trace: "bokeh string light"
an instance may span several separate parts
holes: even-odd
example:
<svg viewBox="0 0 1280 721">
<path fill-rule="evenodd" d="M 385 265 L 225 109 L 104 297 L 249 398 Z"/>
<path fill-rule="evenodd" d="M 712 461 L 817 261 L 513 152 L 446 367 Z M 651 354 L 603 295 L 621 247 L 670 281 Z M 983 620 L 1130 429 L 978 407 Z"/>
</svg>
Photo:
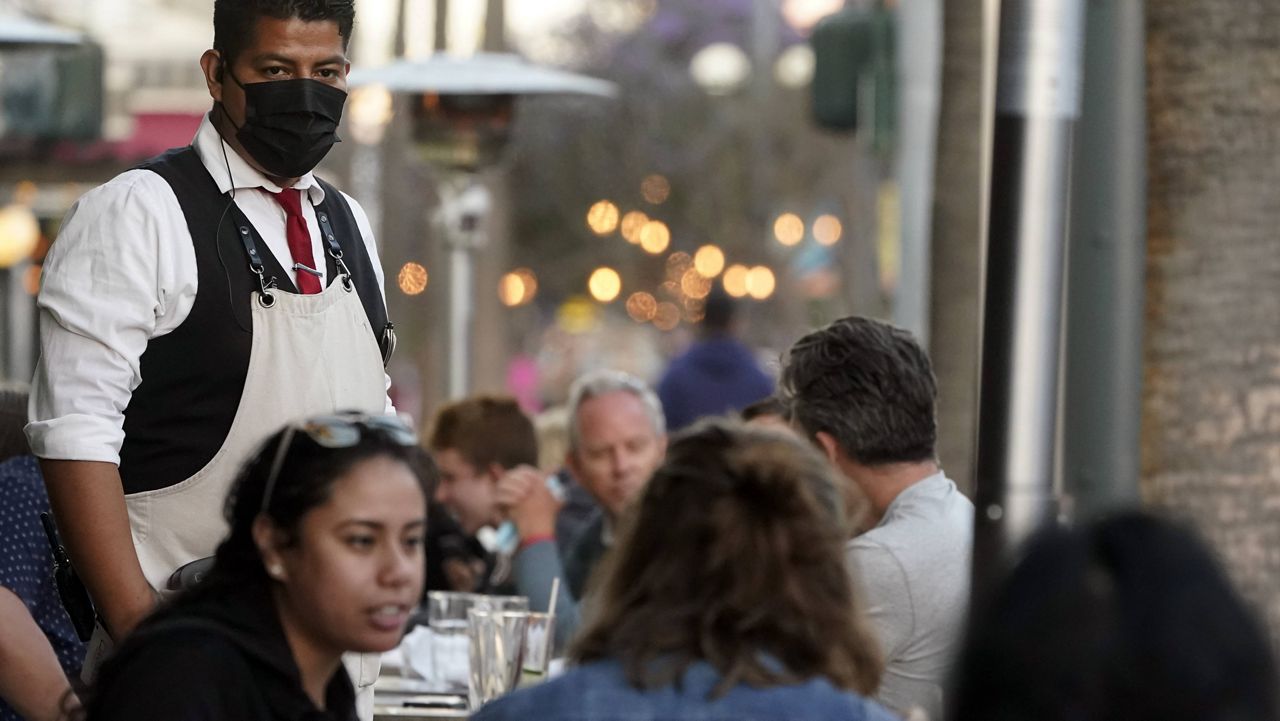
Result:
<svg viewBox="0 0 1280 721">
<path fill-rule="evenodd" d="M 597 236 L 605 236 L 614 232 L 619 227 L 619 208 L 609 200 L 600 200 L 591 206 L 587 213 L 586 220 L 588 226 Z"/>
<path fill-rule="evenodd" d="M 609 267 L 601 267 L 592 272 L 588 282 L 588 288 L 592 297 L 600 303 L 609 303 L 616 299 L 620 293 L 622 288 L 621 278 L 617 271 Z"/>
<path fill-rule="evenodd" d="M 429 282 L 429 276 L 427 270 L 423 265 L 416 262 L 407 262 L 402 266 L 397 275 L 397 285 L 404 294 L 411 296 L 415 296 L 424 292 Z"/>
</svg>

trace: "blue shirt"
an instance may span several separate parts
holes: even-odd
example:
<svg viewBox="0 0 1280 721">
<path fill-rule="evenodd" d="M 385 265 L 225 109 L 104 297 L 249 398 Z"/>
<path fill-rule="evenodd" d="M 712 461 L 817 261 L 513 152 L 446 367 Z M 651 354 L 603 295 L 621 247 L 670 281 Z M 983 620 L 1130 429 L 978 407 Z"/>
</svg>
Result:
<svg viewBox="0 0 1280 721">
<path fill-rule="evenodd" d="M 542 721 L 779 721 L 898 721 L 897 717 L 876 703 L 850 692 L 840 690 L 824 679 L 812 679 L 799 684 L 758 688 L 740 684 L 716 699 L 709 697 L 720 677 L 707 663 L 695 663 L 686 670 L 679 683 L 649 690 L 637 690 L 627 681 L 622 665 L 615 661 L 600 661 L 570 669 L 557 678 L 495 700 L 471 716 L 472 721 L 522 721 L 527 718 Z"/>
<path fill-rule="evenodd" d="M 707 338 L 697 341 L 682 355 L 673 360 L 655 389 L 662 404 L 668 429 L 673 431 L 683 428 L 703 417 L 739 411 L 752 403 L 764 399 L 774 392 L 774 380 L 761 369 L 751 350 L 739 341 L 727 336 Z"/>
<path fill-rule="evenodd" d="M 52 554 L 38 515 L 49 510 L 49 503 L 35 456 L 25 455 L 0 463 L 0 585 L 17 596 L 22 601 L 50 642 L 64 671 L 70 676 L 78 675 L 85 651 L 61 603 L 52 575 Z M 9 705 L 0 700 L 0 721 L 23 721 Z"/>
</svg>

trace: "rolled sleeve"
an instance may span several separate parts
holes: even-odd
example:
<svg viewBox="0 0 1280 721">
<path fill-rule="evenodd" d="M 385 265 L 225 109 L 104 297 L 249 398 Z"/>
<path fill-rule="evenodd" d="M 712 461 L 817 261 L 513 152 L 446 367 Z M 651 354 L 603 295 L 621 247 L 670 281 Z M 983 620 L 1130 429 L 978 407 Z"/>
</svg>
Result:
<svg viewBox="0 0 1280 721">
<path fill-rule="evenodd" d="M 195 261 L 189 233 L 173 192 L 162 178 L 149 171 L 135 169 L 84 195 L 71 210 L 45 264 L 39 298 L 41 356 L 33 380 L 26 433 L 34 453 L 41 458 L 118 463 L 123 439 L 123 413 L 141 380 L 140 359 L 150 339 L 175 329 L 189 311 L 195 296 Z"/>
</svg>

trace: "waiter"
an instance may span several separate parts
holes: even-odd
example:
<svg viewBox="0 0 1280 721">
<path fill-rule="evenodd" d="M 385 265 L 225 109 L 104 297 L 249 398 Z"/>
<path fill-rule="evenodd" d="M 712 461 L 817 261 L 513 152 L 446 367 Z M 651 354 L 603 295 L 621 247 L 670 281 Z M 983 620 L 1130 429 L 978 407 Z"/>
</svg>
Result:
<svg viewBox="0 0 1280 721">
<path fill-rule="evenodd" d="M 331 148 L 346 98 L 347 48 L 355 16 L 352 0 L 215 0 L 214 47 L 199 59 L 214 104 L 189 147 L 171 150 L 89 192 L 73 206 L 45 265 L 39 302 L 42 356 L 34 381 L 27 434 L 41 465 L 64 542 L 113 639 L 127 633 L 150 611 L 174 569 L 211 554 L 225 531 L 221 507 L 240 466 L 260 442 L 290 419 L 343 409 L 390 413 L 384 362 L 393 343 L 381 289 L 383 279 L 368 219 L 355 202 L 310 172 Z"/>
</svg>

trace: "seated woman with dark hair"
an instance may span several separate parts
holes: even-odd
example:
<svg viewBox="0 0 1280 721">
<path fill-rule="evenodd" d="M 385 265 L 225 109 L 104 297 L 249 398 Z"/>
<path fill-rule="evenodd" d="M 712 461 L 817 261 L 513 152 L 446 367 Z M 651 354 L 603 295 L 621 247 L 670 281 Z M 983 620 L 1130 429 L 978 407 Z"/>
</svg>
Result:
<svg viewBox="0 0 1280 721">
<path fill-rule="evenodd" d="M 422 553 L 427 497 L 436 471 L 412 432 L 393 417 L 348 414 L 313 418 L 280 431 L 267 441 L 239 477 L 225 507 L 230 533 L 217 549 L 213 566 L 197 585 L 157 611 L 131 634 L 102 668 L 86 705 L 90 721 L 122 719 L 210 720 L 355 719 L 353 686 L 340 660 L 345 652 L 381 652 L 395 647 L 421 595 L 424 569 Z"/>
<path fill-rule="evenodd" d="M 497 700 L 473 715 L 474 721 L 613 719 L 757 719 L 886 721 L 895 717 L 866 697 L 876 690 L 882 666 L 873 637 L 856 612 L 857 600 L 844 564 L 843 543 L 847 536 L 840 498 L 828 464 L 812 449 L 785 434 L 713 420 L 677 437 L 668 448 L 666 458 L 625 520 L 612 550 L 597 573 L 595 613 L 569 654 L 577 666 L 553 680 Z"/>
<path fill-rule="evenodd" d="M 1074 530 L 1052 529 L 1032 541 L 1025 555 L 976 616 L 958 666 L 951 717 L 959 721 L 1272 721 L 1280 717 L 1276 689 L 1277 671 L 1264 632 L 1203 544 L 1189 530 L 1141 512 L 1129 512 Z"/>
</svg>

